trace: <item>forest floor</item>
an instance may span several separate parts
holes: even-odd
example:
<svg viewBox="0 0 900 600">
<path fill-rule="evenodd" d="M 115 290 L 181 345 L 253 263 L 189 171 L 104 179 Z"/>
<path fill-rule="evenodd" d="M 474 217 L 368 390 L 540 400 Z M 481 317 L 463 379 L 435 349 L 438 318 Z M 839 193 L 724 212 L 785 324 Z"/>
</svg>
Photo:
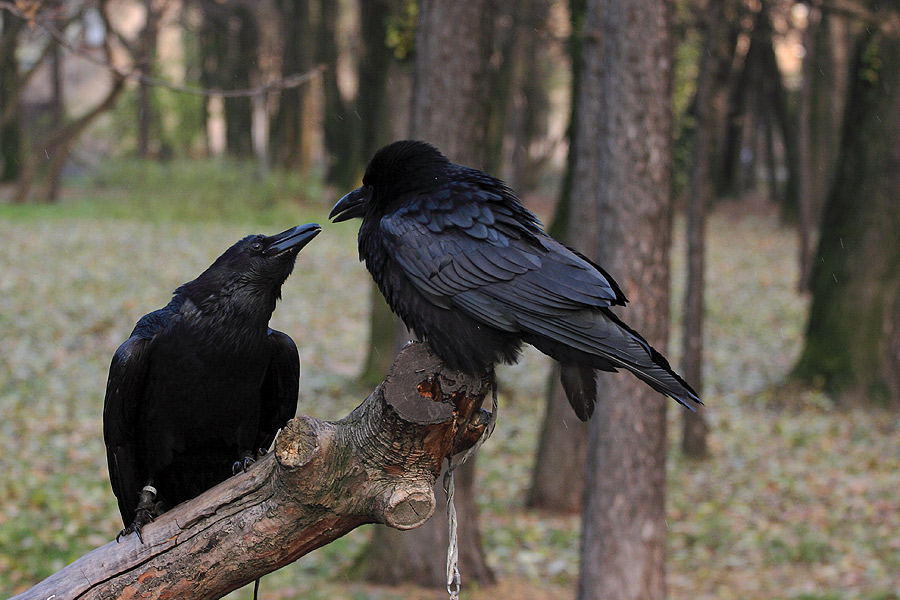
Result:
<svg viewBox="0 0 900 600">
<path fill-rule="evenodd" d="M 710 427 L 711 459 L 699 463 L 682 457 L 677 445 L 681 412 L 671 404 L 668 506 L 668 589 L 672 599 L 900 600 L 900 413 L 881 410 L 837 407 L 824 395 L 784 384 L 801 344 L 807 303 L 796 291 L 796 235 L 769 210 L 734 203 L 719 207 L 710 220 L 704 408 Z M 324 221 L 333 197 L 296 204 L 293 183 L 283 182 L 262 193 L 226 182 L 206 200 L 167 196 L 164 188 L 178 188 L 177 176 L 163 171 L 127 190 L 113 176 L 72 189 L 61 207 L 0 207 L 0 395 L 0 598 L 23 590 L 91 549 L 112 539 L 122 526 L 108 482 L 101 430 L 102 403 L 110 357 L 141 315 L 165 304 L 176 286 L 194 277 L 231 243 L 250 232 L 272 233 L 301 222 Z M 547 360 L 530 351 L 519 365 L 500 370 L 500 419 L 492 439 L 479 451 L 479 500 L 487 559 L 501 583 L 485 590 L 464 583 L 463 598 L 573 599 L 578 575 L 579 517 L 541 514 L 524 508 L 543 405 Z M 330 225 L 301 255 L 271 324 L 296 339 L 303 361 L 299 412 L 330 420 L 344 416 L 367 395 L 352 384 L 364 356 L 370 283 L 356 257 L 354 225 Z M 446 597 L 446 591 L 371 586 L 357 579 L 358 565 L 373 526 L 365 526 L 262 580 L 264 599 L 434 599 Z M 673 330 L 669 358 L 677 365 L 679 309 L 684 277 L 673 277 Z M 684 243 L 679 219 L 673 251 L 673 274 L 682 273 Z M 216 203 L 216 221 L 205 215 L 210 202 Z M 250 587 L 229 596 L 251 598 Z"/>
</svg>

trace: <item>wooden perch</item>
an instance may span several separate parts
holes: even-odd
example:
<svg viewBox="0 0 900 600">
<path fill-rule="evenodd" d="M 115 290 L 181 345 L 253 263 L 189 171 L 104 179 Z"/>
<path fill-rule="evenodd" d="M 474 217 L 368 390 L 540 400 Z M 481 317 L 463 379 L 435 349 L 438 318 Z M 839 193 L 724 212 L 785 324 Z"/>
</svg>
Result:
<svg viewBox="0 0 900 600">
<path fill-rule="evenodd" d="M 384 382 L 356 409 L 340 421 L 327 423 L 304 415 L 291 420 L 275 441 L 275 450 L 249 469 L 199 496 L 168 511 L 143 529 L 144 545 L 134 534 L 97 548 L 13 600 L 55 600 L 99 598 L 218 598 L 327 544 L 363 524 L 376 522 L 407 530 L 428 521 L 435 509 L 434 484 L 445 458 L 470 448 L 483 433 L 489 415 L 480 406 L 491 385 L 487 377 L 476 379 L 445 368 L 424 344 L 409 344 L 396 358 Z"/>
</svg>

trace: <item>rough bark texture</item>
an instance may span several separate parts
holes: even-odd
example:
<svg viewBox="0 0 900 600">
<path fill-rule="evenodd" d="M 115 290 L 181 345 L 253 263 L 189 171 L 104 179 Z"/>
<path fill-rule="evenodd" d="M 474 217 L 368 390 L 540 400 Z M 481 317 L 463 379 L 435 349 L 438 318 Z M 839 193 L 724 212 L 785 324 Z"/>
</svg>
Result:
<svg viewBox="0 0 900 600">
<path fill-rule="evenodd" d="M 487 158 L 487 129 L 489 105 L 488 64 L 493 18 L 493 0 L 423 0 L 420 4 L 416 38 L 416 47 L 411 126 L 412 136 L 435 144 L 451 160 L 476 167 L 485 168 Z"/>
<path fill-rule="evenodd" d="M 627 0 L 620 2 L 589 1 L 585 31 L 579 121 L 584 140 L 584 168 L 595 177 L 597 209 L 579 217 L 598 220 L 600 262 L 616 278 L 630 302 L 626 320 L 664 353 L 668 331 L 669 289 L 668 270 L 671 222 L 670 181 L 671 133 L 671 49 L 669 4 L 664 0 Z M 665 597 L 665 515 L 666 400 L 635 378 L 621 374 L 601 374 L 596 415 L 590 422 L 583 517 L 582 559 L 578 598 L 659 600 Z M 596 129 L 587 126 L 586 114 L 599 121 Z"/>
<path fill-rule="evenodd" d="M 484 169 L 487 152 L 488 94 L 487 75 L 493 16 L 493 0 L 423 0 L 419 5 L 416 39 L 410 134 L 412 138 L 434 143 L 451 161 Z M 446 534 L 447 526 L 445 510 L 440 510 L 426 526 L 413 532 L 398 532 L 383 528 L 376 529 L 370 553 L 369 574 L 377 574 L 380 582 L 414 581 L 437 587 L 445 587 Z M 487 566 L 481 547 L 473 483 L 475 478 L 464 471 L 473 468 L 473 459 L 457 472 L 456 503 L 459 526 L 459 558 L 463 582 L 478 581 L 485 583 L 493 581 L 493 575 Z M 395 552 L 383 553 L 381 547 L 391 547 Z M 388 573 L 396 578 L 386 580 Z"/>
<path fill-rule="evenodd" d="M 21 600 L 112 598 L 191 598 L 195 600 L 218 598 L 330 542 L 362 524 L 379 522 L 401 529 L 418 527 L 435 512 L 434 482 L 446 457 L 471 447 L 483 432 L 488 416 L 479 408 L 490 387 L 489 378 L 475 379 L 445 368 L 424 344 L 412 344 L 401 353 L 385 380 L 358 408 L 339 422 L 324 422 L 305 415 L 291 420 L 276 440 L 275 450 L 247 471 L 162 515 L 143 529 L 144 544 L 133 535 L 109 543 L 88 554 L 14 599 Z"/>
<path fill-rule="evenodd" d="M 813 296 L 805 346 L 794 373 L 803 379 L 824 384 L 827 390 L 843 399 L 881 404 L 900 404 L 900 269 L 900 197 L 897 192 L 900 187 L 900 8 L 893 4 L 871 2 L 867 4 L 879 18 L 868 26 L 859 45 L 855 62 L 835 183 L 826 205 L 811 287 Z"/>
</svg>

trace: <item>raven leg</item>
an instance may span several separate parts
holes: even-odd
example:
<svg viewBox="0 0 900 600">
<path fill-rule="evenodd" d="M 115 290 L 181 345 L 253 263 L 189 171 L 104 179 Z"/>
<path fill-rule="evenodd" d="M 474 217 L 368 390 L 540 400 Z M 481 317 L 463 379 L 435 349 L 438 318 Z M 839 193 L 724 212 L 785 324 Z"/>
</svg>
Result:
<svg viewBox="0 0 900 600">
<path fill-rule="evenodd" d="M 137 534 L 140 542 L 143 543 L 141 531 L 144 525 L 153 521 L 157 515 L 158 516 L 165 512 L 165 508 L 161 502 L 156 502 L 157 491 L 153 486 L 153 481 L 151 478 L 140 493 L 140 499 L 136 509 L 136 515 L 134 521 L 128 526 L 123 529 L 117 534 L 116 541 L 119 542 L 121 537 L 126 536 L 133 532 Z"/>
</svg>

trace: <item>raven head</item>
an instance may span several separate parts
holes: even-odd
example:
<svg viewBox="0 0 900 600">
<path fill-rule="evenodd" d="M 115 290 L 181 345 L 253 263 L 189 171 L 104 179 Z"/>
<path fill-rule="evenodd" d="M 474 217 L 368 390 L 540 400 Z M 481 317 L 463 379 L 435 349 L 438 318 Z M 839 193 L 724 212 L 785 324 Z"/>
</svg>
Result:
<svg viewBox="0 0 900 600">
<path fill-rule="evenodd" d="M 256 235 L 248 236 L 238 241 L 222 254 L 191 286 L 199 288 L 212 296 L 225 295 L 272 296 L 276 298 L 280 296 L 280 288 L 292 271 L 299 251 L 311 241 L 322 230 L 318 224 L 313 223 L 297 226 L 272 236 Z"/>
<path fill-rule="evenodd" d="M 370 209 L 386 213 L 391 203 L 415 192 L 427 191 L 432 184 L 445 178 L 445 170 L 450 163 L 446 157 L 430 144 L 420 141 L 403 140 L 392 143 L 378 150 L 369 162 L 363 179 L 363 186 L 349 193 L 339 200 L 333 208 L 328 217 L 335 223 L 351 219 L 365 217 Z"/>
</svg>

